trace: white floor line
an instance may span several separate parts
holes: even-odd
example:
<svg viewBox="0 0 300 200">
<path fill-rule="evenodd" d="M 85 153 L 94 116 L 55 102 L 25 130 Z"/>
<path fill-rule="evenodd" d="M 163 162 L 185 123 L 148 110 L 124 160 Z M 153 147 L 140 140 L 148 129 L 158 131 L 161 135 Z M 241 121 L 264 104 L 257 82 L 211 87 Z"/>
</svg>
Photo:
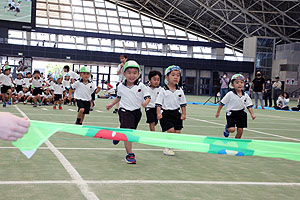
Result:
<svg viewBox="0 0 300 200">
<path fill-rule="evenodd" d="M 49 109 L 45 108 L 41 108 L 42 110 L 47 111 Z"/>
<path fill-rule="evenodd" d="M 260 113 L 256 115 L 260 116 L 264 116 L 274 118 L 278 118 L 280 120 L 293 120 L 300 121 L 300 119 L 294 118 L 285 117 L 279 116 L 275 116 L 271 115 L 261 114 Z"/>
<path fill-rule="evenodd" d="M 174 180 L 105 180 L 101 181 L 95 180 L 86 180 L 85 182 L 88 184 L 186 184 L 207 185 L 250 185 L 271 186 L 300 186 L 300 183 L 294 182 L 251 182 L 229 181 L 196 181 Z M 0 181 L 0 185 L 9 185 L 40 184 L 78 184 L 78 181 L 74 180 L 67 181 L 63 180 L 50 180 L 46 181 Z"/>
<path fill-rule="evenodd" d="M 261 134 L 266 135 L 267 135 L 280 138 L 296 141 L 300 142 L 300 139 L 292 138 L 279 135 L 268 133 L 260 131 L 250 129 L 246 128 L 243 130 L 245 130 Z M 202 120 L 197 118 L 186 117 L 189 119 L 193 119 L 192 120 L 204 122 L 217 125 L 225 127 L 225 125 L 220 123 L 210 121 L 206 120 Z"/>
<path fill-rule="evenodd" d="M 72 112 L 76 112 L 76 110 L 72 109 L 67 109 Z"/>
<path fill-rule="evenodd" d="M 90 191 L 88 185 L 83 179 L 77 171 L 72 165 L 64 156 L 61 152 L 57 150 L 53 144 L 48 140 L 44 142 L 50 150 L 51 150 L 60 162 L 69 174 L 71 177 L 71 178 L 77 182 L 77 186 L 80 190 L 87 200 L 99 200 L 99 198 L 94 193 Z M 18 111 L 25 117 L 29 119 L 23 111 L 17 106 L 15 106 Z"/>
<path fill-rule="evenodd" d="M 102 113 L 103 111 L 98 110 L 94 110 L 97 112 Z"/>
</svg>

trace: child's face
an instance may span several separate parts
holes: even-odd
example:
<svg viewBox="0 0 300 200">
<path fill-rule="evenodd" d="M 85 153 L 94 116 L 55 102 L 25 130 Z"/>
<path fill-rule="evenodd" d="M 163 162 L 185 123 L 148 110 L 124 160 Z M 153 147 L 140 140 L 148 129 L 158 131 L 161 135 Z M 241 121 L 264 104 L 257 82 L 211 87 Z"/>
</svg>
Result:
<svg viewBox="0 0 300 200">
<path fill-rule="evenodd" d="M 166 76 L 166 78 L 168 82 L 169 83 L 175 85 L 179 83 L 180 79 L 180 71 L 176 70 L 174 70 L 170 72 L 169 75 Z"/>
<path fill-rule="evenodd" d="M 22 74 L 18 74 L 17 76 L 20 80 L 22 78 Z"/>
<path fill-rule="evenodd" d="M 90 73 L 86 72 L 81 72 L 80 75 L 83 80 L 86 81 L 89 79 L 90 75 Z"/>
<path fill-rule="evenodd" d="M 11 74 L 11 69 L 7 69 L 9 70 L 5 70 L 5 74 L 7 75 Z"/>
<path fill-rule="evenodd" d="M 126 63 L 127 59 L 125 57 L 121 56 L 120 59 L 120 60 L 122 63 Z"/>
<path fill-rule="evenodd" d="M 232 85 L 234 89 L 239 91 L 243 90 L 245 84 L 243 80 L 234 80 L 232 84 Z"/>
<path fill-rule="evenodd" d="M 287 95 L 285 92 L 283 95 L 286 99 Z"/>
<path fill-rule="evenodd" d="M 58 78 L 57 81 L 58 84 L 61 84 L 62 80 L 62 78 Z"/>
<path fill-rule="evenodd" d="M 124 75 L 128 83 L 133 83 L 138 79 L 139 75 L 139 70 L 136 68 L 127 68 L 125 72 L 124 71 Z"/>
<path fill-rule="evenodd" d="M 153 76 L 150 81 L 151 86 L 157 87 L 158 85 L 159 87 L 160 82 L 160 78 L 157 74 L 156 76 Z"/>
<path fill-rule="evenodd" d="M 23 87 L 23 91 L 25 94 L 28 90 L 26 87 Z"/>
<path fill-rule="evenodd" d="M 46 89 L 45 92 L 47 95 L 50 93 L 50 89 Z"/>
<path fill-rule="evenodd" d="M 40 74 L 39 73 L 35 73 L 34 76 L 35 78 L 39 78 L 40 76 Z"/>
<path fill-rule="evenodd" d="M 27 78 L 31 78 L 31 74 L 27 74 L 27 76 L 26 74 Z"/>
<path fill-rule="evenodd" d="M 69 81 L 70 77 L 69 76 L 65 76 L 65 80 L 68 81 Z"/>
</svg>

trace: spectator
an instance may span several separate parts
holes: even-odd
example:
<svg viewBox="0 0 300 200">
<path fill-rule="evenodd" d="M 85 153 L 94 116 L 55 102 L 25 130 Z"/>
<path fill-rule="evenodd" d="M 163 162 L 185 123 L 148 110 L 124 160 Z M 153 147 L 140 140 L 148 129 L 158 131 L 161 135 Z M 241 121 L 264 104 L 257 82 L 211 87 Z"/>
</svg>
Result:
<svg viewBox="0 0 300 200">
<path fill-rule="evenodd" d="M 266 83 L 265 84 L 265 89 L 264 96 L 265 102 L 265 106 L 268 107 L 268 100 L 269 102 L 269 107 L 272 107 L 272 86 L 271 79 L 268 79 Z"/>
<path fill-rule="evenodd" d="M 273 93 L 274 105 L 275 106 L 277 102 L 278 98 L 281 93 L 281 90 L 282 84 L 279 77 L 275 77 L 275 81 L 272 86 L 274 91 Z"/>
<path fill-rule="evenodd" d="M 247 77 L 244 88 L 245 93 L 247 93 L 250 98 L 250 87 L 251 85 L 249 77 L 248 79 Z"/>
<path fill-rule="evenodd" d="M 255 79 L 252 81 L 252 85 L 250 86 L 250 90 L 253 89 L 253 94 L 255 101 L 255 110 L 258 106 L 258 98 L 260 101 L 262 109 L 264 109 L 263 100 L 263 95 L 265 87 L 265 80 L 262 76 L 261 72 L 259 71 L 257 71 Z"/>
<path fill-rule="evenodd" d="M 280 94 L 280 96 L 279 96 L 277 101 L 277 105 L 276 105 L 273 107 L 277 110 L 289 110 L 288 104 L 290 100 L 289 101 L 289 96 L 287 92 L 282 93 L 284 94 Z"/>
<path fill-rule="evenodd" d="M 228 88 L 230 80 L 227 76 L 227 73 L 224 73 L 220 80 L 221 87 L 220 92 L 220 100 L 222 100 L 222 99 L 228 92 Z"/>
<path fill-rule="evenodd" d="M 297 107 L 292 107 L 291 109 L 294 111 L 300 111 L 300 94 L 298 97 L 298 103 Z"/>
<path fill-rule="evenodd" d="M 19 61 L 18 63 L 19 65 L 17 69 L 18 72 L 22 72 L 26 70 L 28 67 L 24 65 L 22 61 Z"/>
</svg>

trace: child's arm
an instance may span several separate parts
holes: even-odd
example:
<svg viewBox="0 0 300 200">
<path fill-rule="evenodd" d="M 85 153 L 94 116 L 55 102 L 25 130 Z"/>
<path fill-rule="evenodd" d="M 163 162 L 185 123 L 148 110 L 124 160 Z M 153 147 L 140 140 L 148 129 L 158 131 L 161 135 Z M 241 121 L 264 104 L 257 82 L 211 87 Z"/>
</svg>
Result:
<svg viewBox="0 0 300 200">
<path fill-rule="evenodd" d="M 69 92 L 69 96 L 68 100 L 71 101 L 72 99 L 72 95 L 74 91 L 74 90 L 70 88 Z"/>
<path fill-rule="evenodd" d="M 95 92 L 97 94 L 101 91 L 101 87 L 99 86 L 97 86 L 97 88 Z"/>
<path fill-rule="evenodd" d="M 252 119 L 254 120 L 256 117 L 253 112 L 253 111 L 252 107 L 249 107 L 248 110 L 251 115 Z"/>
<path fill-rule="evenodd" d="M 141 104 L 144 108 L 149 104 L 151 99 L 150 98 L 146 98 L 144 102 Z"/>
<path fill-rule="evenodd" d="M 157 114 L 157 118 L 159 121 L 162 117 L 161 110 L 161 106 L 156 106 Z"/>
<path fill-rule="evenodd" d="M 186 106 L 182 106 L 181 109 L 182 109 L 181 120 L 185 120 L 186 118 Z"/>
<path fill-rule="evenodd" d="M 216 116 L 217 119 L 220 115 L 220 112 L 223 107 L 223 106 L 224 105 L 220 104 L 217 111 Z"/>
<path fill-rule="evenodd" d="M 106 105 L 106 109 L 109 110 L 110 109 L 116 104 L 120 101 L 120 97 L 115 98 L 111 103 L 110 103 Z"/>
</svg>

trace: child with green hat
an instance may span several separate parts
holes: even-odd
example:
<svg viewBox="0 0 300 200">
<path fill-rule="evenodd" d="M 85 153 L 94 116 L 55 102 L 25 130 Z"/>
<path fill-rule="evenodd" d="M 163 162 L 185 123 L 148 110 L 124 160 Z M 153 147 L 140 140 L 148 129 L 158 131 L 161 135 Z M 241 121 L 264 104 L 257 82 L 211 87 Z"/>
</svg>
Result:
<svg viewBox="0 0 300 200">
<path fill-rule="evenodd" d="M 123 73 L 125 80 L 117 86 L 117 97 L 111 103 L 106 105 L 107 110 L 111 109 L 113 106 L 119 102 L 120 106 L 118 111 L 120 124 L 120 128 L 136 129 L 140 120 L 142 115 L 141 110 L 141 106 L 146 107 L 150 101 L 150 94 L 148 90 L 144 84 L 138 80 L 139 78 L 141 70 L 139 65 L 136 61 L 130 60 L 125 63 L 123 69 Z M 125 147 L 127 154 L 124 160 L 129 164 L 136 164 L 135 154 L 132 151 L 132 142 L 124 141 Z M 115 145 L 119 143 L 120 138 L 116 138 L 113 142 Z"/>
<path fill-rule="evenodd" d="M 73 92 L 75 92 L 74 97 L 76 100 L 77 105 L 78 109 L 78 113 L 77 118 L 75 124 L 80 125 L 82 125 L 85 115 L 85 114 L 89 114 L 90 110 L 90 106 L 92 98 L 92 94 L 95 90 L 96 89 L 96 85 L 89 80 L 91 73 L 90 75 L 90 70 L 86 67 L 85 66 L 80 68 L 80 79 L 74 82 L 71 86 L 69 94 L 69 101 L 71 101 Z M 98 86 L 96 92 L 97 93 L 102 89 Z"/>
</svg>

